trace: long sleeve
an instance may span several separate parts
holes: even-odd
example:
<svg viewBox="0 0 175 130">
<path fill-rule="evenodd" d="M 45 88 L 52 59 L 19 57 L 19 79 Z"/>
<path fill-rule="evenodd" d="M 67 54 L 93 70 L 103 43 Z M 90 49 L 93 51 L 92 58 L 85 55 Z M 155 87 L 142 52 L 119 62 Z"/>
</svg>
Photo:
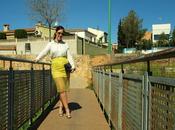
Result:
<svg viewBox="0 0 175 130">
<path fill-rule="evenodd" d="M 47 53 L 48 55 L 48 51 L 49 52 L 51 47 L 51 43 L 48 43 L 46 47 L 42 50 L 36 58 L 36 61 L 38 61 L 43 58 Z"/>
<path fill-rule="evenodd" d="M 75 64 L 72 56 L 68 48 L 67 52 L 67 56 L 68 60 L 70 63 L 73 69 L 75 69 Z"/>
</svg>

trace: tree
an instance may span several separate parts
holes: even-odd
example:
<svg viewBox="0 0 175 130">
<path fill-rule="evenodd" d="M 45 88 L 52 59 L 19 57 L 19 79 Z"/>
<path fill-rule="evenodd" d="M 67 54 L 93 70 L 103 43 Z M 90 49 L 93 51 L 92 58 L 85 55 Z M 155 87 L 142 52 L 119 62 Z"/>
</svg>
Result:
<svg viewBox="0 0 175 130">
<path fill-rule="evenodd" d="M 18 39 L 23 38 L 27 38 L 27 34 L 26 30 L 22 29 L 16 29 L 14 34 L 15 38 L 20 38 Z"/>
<path fill-rule="evenodd" d="M 158 46 L 161 47 L 169 46 L 169 35 L 164 33 L 162 33 L 161 35 L 160 33 L 159 40 L 157 42 Z"/>
<path fill-rule="evenodd" d="M 125 43 L 125 39 L 122 29 L 122 20 L 120 19 L 118 26 L 118 48 L 119 52 L 122 52 L 123 48 L 126 46 Z"/>
<path fill-rule="evenodd" d="M 174 28 L 171 36 L 170 43 L 172 46 L 175 46 L 175 28 Z"/>
<path fill-rule="evenodd" d="M 2 32 L 0 32 L 0 39 L 6 39 L 6 33 Z"/>
<path fill-rule="evenodd" d="M 153 45 L 152 40 L 150 40 L 142 39 L 142 40 L 137 46 L 137 50 L 150 50 L 151 49 Z"/>
<path fill-rule="evenodd" d="M 128 16 L 123 18 L 123 20 L 121 22 L 121 29 L 124 36 L 123 36 L 125 40 L 124 41 L 126 42 L 121 44 L 125 45 L 127 48 L 136 47 L 136 43 L 139 43 L 144 35 L 146 31 L 146 29 L 142 29 L 142 24 L 143 20 L 141 18 L 140 20 L 138 16 L 137 16 L 135 11 L 133 10 L 131 10 L 128 14 Z"/>
<path fill-rule="evenodd" d="M 64 4 L 64 0 L 26 0 L 28 1 L 29 9 L 33 18 L 34 19 L 38 21 L 43 21 L 47 26 L 48 24 L 49 30 L 49 41 L 51 41 L 51 30 L 52 24 L 58 20 L 60 21 L 61 19 L 61 14 L 63 10 Z"/>
</svg>

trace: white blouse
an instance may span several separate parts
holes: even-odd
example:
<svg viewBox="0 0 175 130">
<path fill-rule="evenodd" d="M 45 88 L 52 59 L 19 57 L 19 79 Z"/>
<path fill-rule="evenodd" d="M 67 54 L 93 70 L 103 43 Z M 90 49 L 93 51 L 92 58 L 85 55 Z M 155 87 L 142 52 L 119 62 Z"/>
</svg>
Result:
<svg viewBox="0 0 175 130">
<path fill-rule="evenodd" d="M 52 58 L 63 56 L 66 56 L 68 60 L 72 66 L 72 68 L 75 68 L 74 61 L 71 54 L 69 50 L 69 48 L 68 44 L 64 42 L 60 43 L 54 42 L 56 41 L 52 41 L 48 43 L 46 47 L 42 50 L 36 58 L 36 61 L 38 61 L 48 54 L 50 52 L 51 59 Z"/>
</svg>

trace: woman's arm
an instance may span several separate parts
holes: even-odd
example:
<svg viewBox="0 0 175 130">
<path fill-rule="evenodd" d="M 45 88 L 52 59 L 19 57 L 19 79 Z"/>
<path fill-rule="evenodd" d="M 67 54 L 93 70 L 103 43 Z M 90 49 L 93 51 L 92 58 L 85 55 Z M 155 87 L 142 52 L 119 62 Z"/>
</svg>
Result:
<svg viewBox="0 0 175 130">
<path fill-rule="evenodd" d="M 69 61 L 71 65 L 73 70 L 75 69 L 75 64 L 72 56 L 69 49 L 67 51 L 67 55 L 68 61 Z"/>
<path fill-rule="evenodd" d="M 36 58 L 35 60 L 36 62 L 43 58 L 46 54 L 47 55 L 50 50 L 51 46 L 51 43 L 48 43 L 46 47 L 42 50 Z"/>
</svg>

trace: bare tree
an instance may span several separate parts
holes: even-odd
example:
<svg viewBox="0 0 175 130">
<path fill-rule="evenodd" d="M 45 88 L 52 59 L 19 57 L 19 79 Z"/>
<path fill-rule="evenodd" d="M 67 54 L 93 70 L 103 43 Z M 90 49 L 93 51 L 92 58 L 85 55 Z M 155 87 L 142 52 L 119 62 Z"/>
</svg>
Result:
<svg viewBox="0 0 175 130">
<path fill-rule="evenodd" d="M 64 5 L 64 0 L 27 0 L 28 5 L 30 12 L 31 17 L 32 15 L 32 19 L 39 21 L 41 21 L 45 23 L 47 26 L 48 24 L 49 30 L 49 41 L 51 41 L 51 29 L 52 25 L 56 20 L 59 21 L 61 20 L 61 16 L 63 16 L 61 14 L 63 13 Z"/>
</svg>

